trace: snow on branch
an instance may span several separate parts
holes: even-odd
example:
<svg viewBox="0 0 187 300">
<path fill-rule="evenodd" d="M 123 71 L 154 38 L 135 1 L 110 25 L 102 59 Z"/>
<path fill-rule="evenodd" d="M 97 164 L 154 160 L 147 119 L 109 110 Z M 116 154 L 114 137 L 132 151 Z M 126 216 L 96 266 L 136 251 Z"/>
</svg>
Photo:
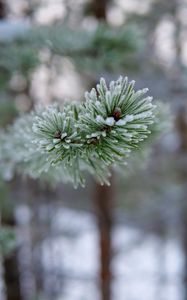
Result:
<svg viewBox="0 0 187 300">
<path fill-rule="evenodd" d="M 0 157 L 1 171 L 4 165 L 4 171 L 15 169 L 35 177 L 47 178 L 51 180 L 60 181 L 72 181 L 75 187 L 81 184 L 83 187 L 85 183 L 84 173 L 87 171 L 92 174 L 101 184 L 105 183 L 109 184 L 108 178 L 110 174 L 109 170 L 114 165 L 120 165 L 124 163 L 132 150 L 138 149 L 143 141 L 151 136 L 152 129 L 156 126 L 155 117 L 156 106 L 152 104 L 152 97 L 147 96 L 148 89 L 144 89 L 136 91 L 134 88 L 134 81 L 129 82 L 127 77 L 121 77 L 116 81 L 112 81 L 108 87 L 103 77 L 97 86 L 85 94 L 85 101 L 81 103 L 68 103 L 61 107 L 56 104 L 43 108 L 37 109 L 33 112 L 17 119 L 14 124 L 1 134 L 0 139 Z"/>
</svg>

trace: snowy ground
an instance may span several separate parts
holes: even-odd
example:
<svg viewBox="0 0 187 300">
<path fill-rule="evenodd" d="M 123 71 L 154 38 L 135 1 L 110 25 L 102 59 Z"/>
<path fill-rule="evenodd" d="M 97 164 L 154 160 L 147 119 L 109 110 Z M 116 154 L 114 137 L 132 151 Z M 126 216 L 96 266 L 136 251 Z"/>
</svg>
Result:
<svg viewBox="0 0 187 300">
<path fill-rule="evenodd" d="M 121 300 L 182 300 L 181 272 L 182 268 L 182 254 L 176 243 L 172 240 L 162 241 L 158 238 L 152 235 L 145 235 L 140 231 L 121 225 L 116 227 L 113 235 L 113 239 L 115 250 L 115 256 L 113 262 L 114 283 L 113 288 L 114 299 Z M 56 233 L 55 237 L 46 239 L 42 245 L 42 255 L 46 278 L 45 282 L 46 294 L 52 284 L 61 287 L 61 294 L 55 299 L 62 300 L 95 300 L 99 299 L 97 283 L 98 261 L 98 251 L 97 247 L 98 239 L 97 233 L 93 216 L 88 213 L 77 212 L 67 209 L 62 209 L 55 213 L 52 220 L 52 231 Z"/>
<path fill-rule="evenodd" d="M 98 260 L 99 255 L 97 246 L 98 242 L 98 237 L 94 217 L 89 213 L 74 210 L 65 208 L 61 208 L 52 213 L 51 228 L 44 239 L 39 244 L 34 251 L 39 247 L 40 249 L 40 264 L 38 268 L 42 268 L 44 283 L 44 292 L 42 300 L 99 300 L 98 277 L 97 275 L 99 267 Z M 149 235 L 139 230 L 133 229 L 123 225 L 117 225 L 114 231 L 113 238 L 114 250 L 115 254 L 112 267 L 114 276 L 113 287 L 113 299 L 118 300 L 182 300 L 182 274 L 183 256 L 179 247 L 175 241 L 171 239 L 163 241 L 153 235 Z M 20 249 L 22 269 L 25 274 L 21 274 L 23 278 L 23 288 L 27 291 L 33 291 L 34 287 L 30 272 L 32 263 L 29 259 L 31 247 L 29 240 L 29 214 L 25 219 L 21 218 L 22 222 L 20 223 L 18 232 L 21 233 L 22 249 Z M 2 282 L 0 279 L 0 300 L 4 300 Z M 21 209 L 21 214 L 24 215 L 24 209 Z M 24 255 L 24 250 L 27 255 Z"/>
</svg>

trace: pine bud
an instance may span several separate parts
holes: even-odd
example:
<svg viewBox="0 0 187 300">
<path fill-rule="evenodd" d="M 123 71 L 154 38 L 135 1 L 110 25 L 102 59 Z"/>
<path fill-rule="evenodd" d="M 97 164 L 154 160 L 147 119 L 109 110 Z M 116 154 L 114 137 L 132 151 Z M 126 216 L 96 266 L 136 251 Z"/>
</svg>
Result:
<svg viewBox="0 0 187 300">
<path fill-rule="evenodd" d="M 59 139 L 61 139 L 61 134 L 60 130 L 57 130 L 54 134 L 54 138 Z"/>
<path fill-rule="evenodd" d="M 116 107 L 112 115 L 116 122 L 117 121 L 121 118 L 121 109 L 118 107 Z"/>
</svg>

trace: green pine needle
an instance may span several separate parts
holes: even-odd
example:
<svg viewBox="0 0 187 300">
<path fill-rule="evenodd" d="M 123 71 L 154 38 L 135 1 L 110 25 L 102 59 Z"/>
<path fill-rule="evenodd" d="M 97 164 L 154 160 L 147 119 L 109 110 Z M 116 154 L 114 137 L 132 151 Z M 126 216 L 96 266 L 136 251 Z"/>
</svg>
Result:
<svg viewBox="0 0 187 300">
<path fill-rule="evenodd" d="M 123 78 L 121 77 L 116 81 L 112 81 L 108 88 L 104 79 L 102 77 L 96 88 L 85 94 L 86 101 L 82 103 L 65 104 L 62 108 L 55 104 L 35 111 L 16 120 L 14 124 L 6 132 L 1 134 L 0 141 L 1 146 L 0 155 L 1 170 L 7 170 L 7 168 L 20 171 L 33 177 L 46 178 L 56 181 L 71 181 L 76 186 L 85 184 L 84 174 L 86 170 L 93 175 L 101 184 L 109 184 L 108 178 L 110 175 L 109 169 L 114 165 L 118 165 L 123 164 L 133 149 L 138 149 L 142 142 L 150 136 L 152 131 L 154 131 L 155 111 L 156 107 L 152 103 L 152 97 L 146 96 L 148 89 L 135 91 L 134 86 L 134 81 L 129 82 L 127 77 Z"/>
</svg>

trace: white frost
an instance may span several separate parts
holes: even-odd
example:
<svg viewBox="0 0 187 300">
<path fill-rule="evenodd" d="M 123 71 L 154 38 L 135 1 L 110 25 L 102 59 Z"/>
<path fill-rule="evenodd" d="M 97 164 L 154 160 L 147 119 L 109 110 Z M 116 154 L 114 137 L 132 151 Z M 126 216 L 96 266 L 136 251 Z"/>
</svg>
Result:
<svg viewBox="0 0 187 300">
<path fill-rule="evenodd" d="M 98 122 L 100 122 L 104 123 L 104 120 L 102 116 L 98 115 L 96 118 L 97 123 Z"/>
<path fill-rule="evenodd" d="M 109 126 L 113 126 L 115 123 L 115 121 L 113 117 L 109 117 L 105 120 L 105 124 Z"/>
</svg>

